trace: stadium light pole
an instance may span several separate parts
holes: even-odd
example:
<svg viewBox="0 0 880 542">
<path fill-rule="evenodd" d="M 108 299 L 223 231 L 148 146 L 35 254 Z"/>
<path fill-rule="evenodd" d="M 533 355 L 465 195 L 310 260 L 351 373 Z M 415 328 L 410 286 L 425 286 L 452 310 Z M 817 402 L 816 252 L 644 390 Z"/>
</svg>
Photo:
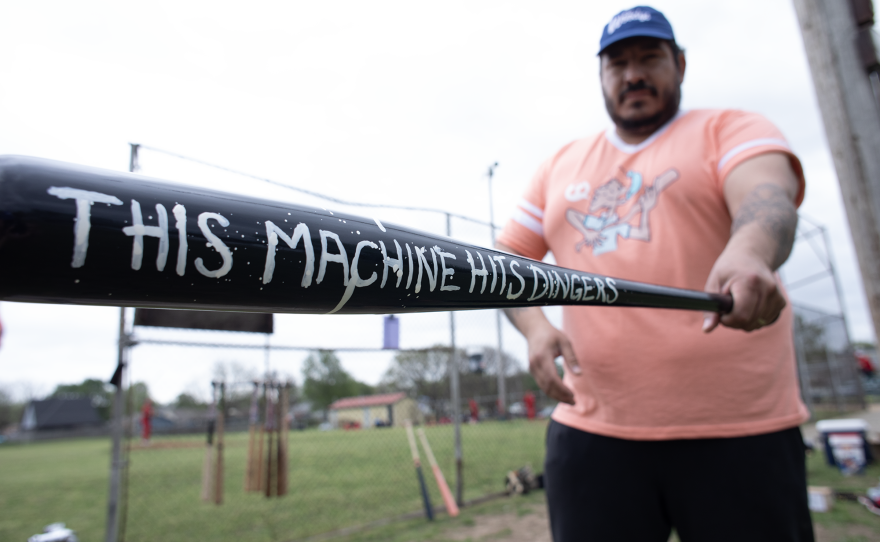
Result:
<svg viewBox="0 0 880 542">
<path fill-rule="evenodd" d="M 505 366 L 502 348 L 502 327 L 501 310 L 496 310 L 497 346 L 496 354 L 497 356 L 497 375 L 498 405 L 500 417 L 507 418 L 507 402 L 506 391 Z M 487 173 L 488 185 L 488 192 L 491 240 L 493 249 L 495 246 L 495 231 L 492 182 L 495 170 L 498 166 L 498 162 L 494 162 L 488 169 Z"/>
</svg>

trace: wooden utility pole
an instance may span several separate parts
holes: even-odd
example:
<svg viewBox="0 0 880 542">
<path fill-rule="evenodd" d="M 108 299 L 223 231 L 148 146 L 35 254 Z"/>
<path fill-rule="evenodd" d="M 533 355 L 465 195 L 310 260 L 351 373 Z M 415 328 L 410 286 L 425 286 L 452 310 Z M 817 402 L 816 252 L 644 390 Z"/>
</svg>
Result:
<svg viewBox="0 0 880 542">
<path fill-rule="evenodd" d="M 880 113 L 876 94 L 880 91 L 879 66 L 870 28 L 873 24 L 873 7 L 870 0 L 794 0 L 807 56 L 851 231 L 859 262 L 865 290 L 874 325 L 875 335 L 880 340 Z"/>
</svg>

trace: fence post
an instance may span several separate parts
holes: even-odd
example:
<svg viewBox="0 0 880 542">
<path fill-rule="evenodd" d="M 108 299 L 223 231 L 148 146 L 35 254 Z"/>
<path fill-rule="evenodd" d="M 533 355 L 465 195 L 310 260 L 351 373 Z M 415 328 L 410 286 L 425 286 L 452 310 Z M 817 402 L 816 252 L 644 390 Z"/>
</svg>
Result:
<svg viewBox="0 0 880 542">
<path fill-rule="evenodd" d="M 497 340 L 497 379 L 498 405 L 499 413 L 501 418 L 507 418 L 507 413 L 506 372 L 505 363 L 502 350 L 502 330 L 501 311 L 496 309 L 495 314 L 496 318 Z M 491 245 L 494 249 L 496 243 L 494 219 L 494 211 L 492 193 L 492 180 L 494 175 L 494 171 L 498 164 L 496 161 L 487 171 L 488 182 L 490 222 L 489 225 L 491 241 Z"/>
<path fill-rule="evenodd" d="M 128 338 L 126 330 L 125 308 L 120 306 L 120 315 L 118 349 L 118 362 L 116 371 L 111 380 L 116 386 L 114 398 L 112 430 L 112 446 L 110 475 L 107 510 L 105 542 L 114 542 L 118 541 L 119 511 L 119 500 L 120 496 L 122 463 L 121 450 L 124 422 L 124 376 L 126 353 L 128 345 Z"/>
<path fill-rule="evenodd" d="M 450 311 L 450 333 L 451 351 L 448 366 L 450 381 L 454 429 L 454 437 L 456 472 L 456 501 L 459 506 L 463 506 L 463 457 L 461 443 L 461 415 L 460 400 L 459 367 L 457 356 L 455 330 L 455 311 Z M 446 213 L 447 236 L 451 237 L 451 215 Z"/>
<path fill-rule="evenodd" d="M 793 328 L 793 332 L 795 347 L 795 352 L 800 382 L 802 398 L 808 409 L 811 415 L 814 413 L 813 396 L 810 371 L 807 362 L 805 349 L 803 343 L 803 329 L 799 329 L 797 316 L 795 311 Z"/>
</svg>

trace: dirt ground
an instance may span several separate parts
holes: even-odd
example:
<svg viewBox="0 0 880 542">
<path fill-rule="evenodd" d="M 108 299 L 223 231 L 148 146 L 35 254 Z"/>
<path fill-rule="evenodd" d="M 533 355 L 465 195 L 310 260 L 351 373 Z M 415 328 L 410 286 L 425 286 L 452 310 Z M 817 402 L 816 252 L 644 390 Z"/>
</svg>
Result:
<svg viewBox="0 0 880 542">
<path fill-rule="evenodd" d="M 513 512 L 494 515 L 476 516 L 473 526 L 459 527 L 444 533 L 444 538 L 458 541 L 541 542 L 551 542 L 547 512 L 545 504 L 536 504 L 530 508 L 530 513 L 524 514 Z"/>
<path fill-rule="evenodd" d="M 472 526 L 454 528 L 444 533 L 444 539 L 466 542 L 551 542 L 546 505 L 536 503 L 527 514 L 513 512 L 476 517 Z M 853 524 L 830 529 L 816 523 L 815 528 L 816 542 L 869 542 L 880 541 L 875 530 L 863 525 Z M 669 542 L 678 542 L 678 538 L 673 534 Z"/>
</svg>

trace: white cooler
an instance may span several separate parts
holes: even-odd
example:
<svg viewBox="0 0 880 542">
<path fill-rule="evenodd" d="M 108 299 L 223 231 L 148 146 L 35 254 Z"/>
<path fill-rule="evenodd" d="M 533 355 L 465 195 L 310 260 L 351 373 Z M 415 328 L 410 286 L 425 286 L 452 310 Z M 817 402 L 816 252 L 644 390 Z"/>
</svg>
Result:
<svg viewBox="0 0 880 542">
<path fill-rule="evenodd" d="M 826 458 L 829 465 L 838 467 L 844 475 L 849 475 L 861 473 L 868 462 L 874 461 L 866 437 L 869 426 L 863 419 L 833 419 L 819 421 L 815 426 L 820 433 Z"/>
</svg>

